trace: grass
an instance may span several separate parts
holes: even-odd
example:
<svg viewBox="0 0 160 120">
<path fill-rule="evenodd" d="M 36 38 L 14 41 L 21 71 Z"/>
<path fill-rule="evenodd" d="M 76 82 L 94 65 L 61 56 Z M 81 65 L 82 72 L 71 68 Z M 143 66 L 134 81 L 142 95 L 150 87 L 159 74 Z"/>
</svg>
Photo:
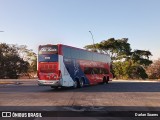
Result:
<svg viewBox="0 0 160 120">
<path fill-rule="evenodd" d="M 15 84 L 15 82 L 4 81 L 0 81 L 0 84 Z"/>
</svg>

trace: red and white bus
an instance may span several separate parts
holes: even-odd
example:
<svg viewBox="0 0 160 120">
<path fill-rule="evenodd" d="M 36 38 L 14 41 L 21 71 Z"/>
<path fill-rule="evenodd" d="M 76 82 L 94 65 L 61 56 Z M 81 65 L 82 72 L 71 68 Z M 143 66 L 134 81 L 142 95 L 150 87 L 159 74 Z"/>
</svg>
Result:
<svg viewBox="0 0 160 120">
<path fill-rule="evenodd" d="M 106 54 L 102 54 L 85 50 L 61 44 L 53 45 L 47 44 L 49 45 L 41 45 L 39 46 L 38 55 L 38 79 L 38 85 L 43 86 L 51 86 L 52 88 L 65 87 L 72 87 L 76 88 L 78 87 L 82 87 L 85 85 L 90 85 L 100 83 L 108 83 L 112 77 L 112 75 L 110 71 L 111 61 L 111 60 L 110 56 Z"/>
</svg>

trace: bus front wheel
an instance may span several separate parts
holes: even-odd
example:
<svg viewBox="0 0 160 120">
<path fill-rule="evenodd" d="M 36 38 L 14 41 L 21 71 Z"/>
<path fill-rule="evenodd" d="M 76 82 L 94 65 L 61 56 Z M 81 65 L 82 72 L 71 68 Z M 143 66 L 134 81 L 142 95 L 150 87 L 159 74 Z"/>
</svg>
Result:
<svg viewBox="0 0 160 120">
<path fill-rule="evenodd" d="M 74 82 L 73 88 L 77 88 L 78 87 L 78 83 L 76 79 Z"/>
<path fill-rule="evenodd" d="M 81 79 L 79 81 L 79 88 L 82 88 L 84 85 L 84 81 L 85 80 Z"/>
<path fill-rule="evenodd" d="M 106 80 L 106 84 L 110 83 L 109 82 L 109 75 Z"/>
</svg>

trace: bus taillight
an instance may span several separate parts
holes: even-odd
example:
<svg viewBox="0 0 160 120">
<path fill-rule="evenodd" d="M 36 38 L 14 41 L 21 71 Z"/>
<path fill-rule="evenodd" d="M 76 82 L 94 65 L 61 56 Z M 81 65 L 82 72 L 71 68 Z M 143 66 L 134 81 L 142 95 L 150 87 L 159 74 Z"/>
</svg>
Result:
<svg viewBox="0 0 160 120">
<path fill-rule="evenodd" d="M 58 70 L 58 77 L 61 78 L 61 70 Z"/>
</svg>

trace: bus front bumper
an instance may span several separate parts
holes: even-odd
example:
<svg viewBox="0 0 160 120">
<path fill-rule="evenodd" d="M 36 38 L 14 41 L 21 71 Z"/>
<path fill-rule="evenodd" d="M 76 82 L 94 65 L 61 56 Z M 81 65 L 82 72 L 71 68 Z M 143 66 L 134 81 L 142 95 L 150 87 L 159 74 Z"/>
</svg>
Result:
<svg viewBox="0 0 160 120">
<path fill-rule="evenodd" d="M 38 80 L 38 85 L 41 86 L 60 86 L 60 80 Z"/>
</svg>

